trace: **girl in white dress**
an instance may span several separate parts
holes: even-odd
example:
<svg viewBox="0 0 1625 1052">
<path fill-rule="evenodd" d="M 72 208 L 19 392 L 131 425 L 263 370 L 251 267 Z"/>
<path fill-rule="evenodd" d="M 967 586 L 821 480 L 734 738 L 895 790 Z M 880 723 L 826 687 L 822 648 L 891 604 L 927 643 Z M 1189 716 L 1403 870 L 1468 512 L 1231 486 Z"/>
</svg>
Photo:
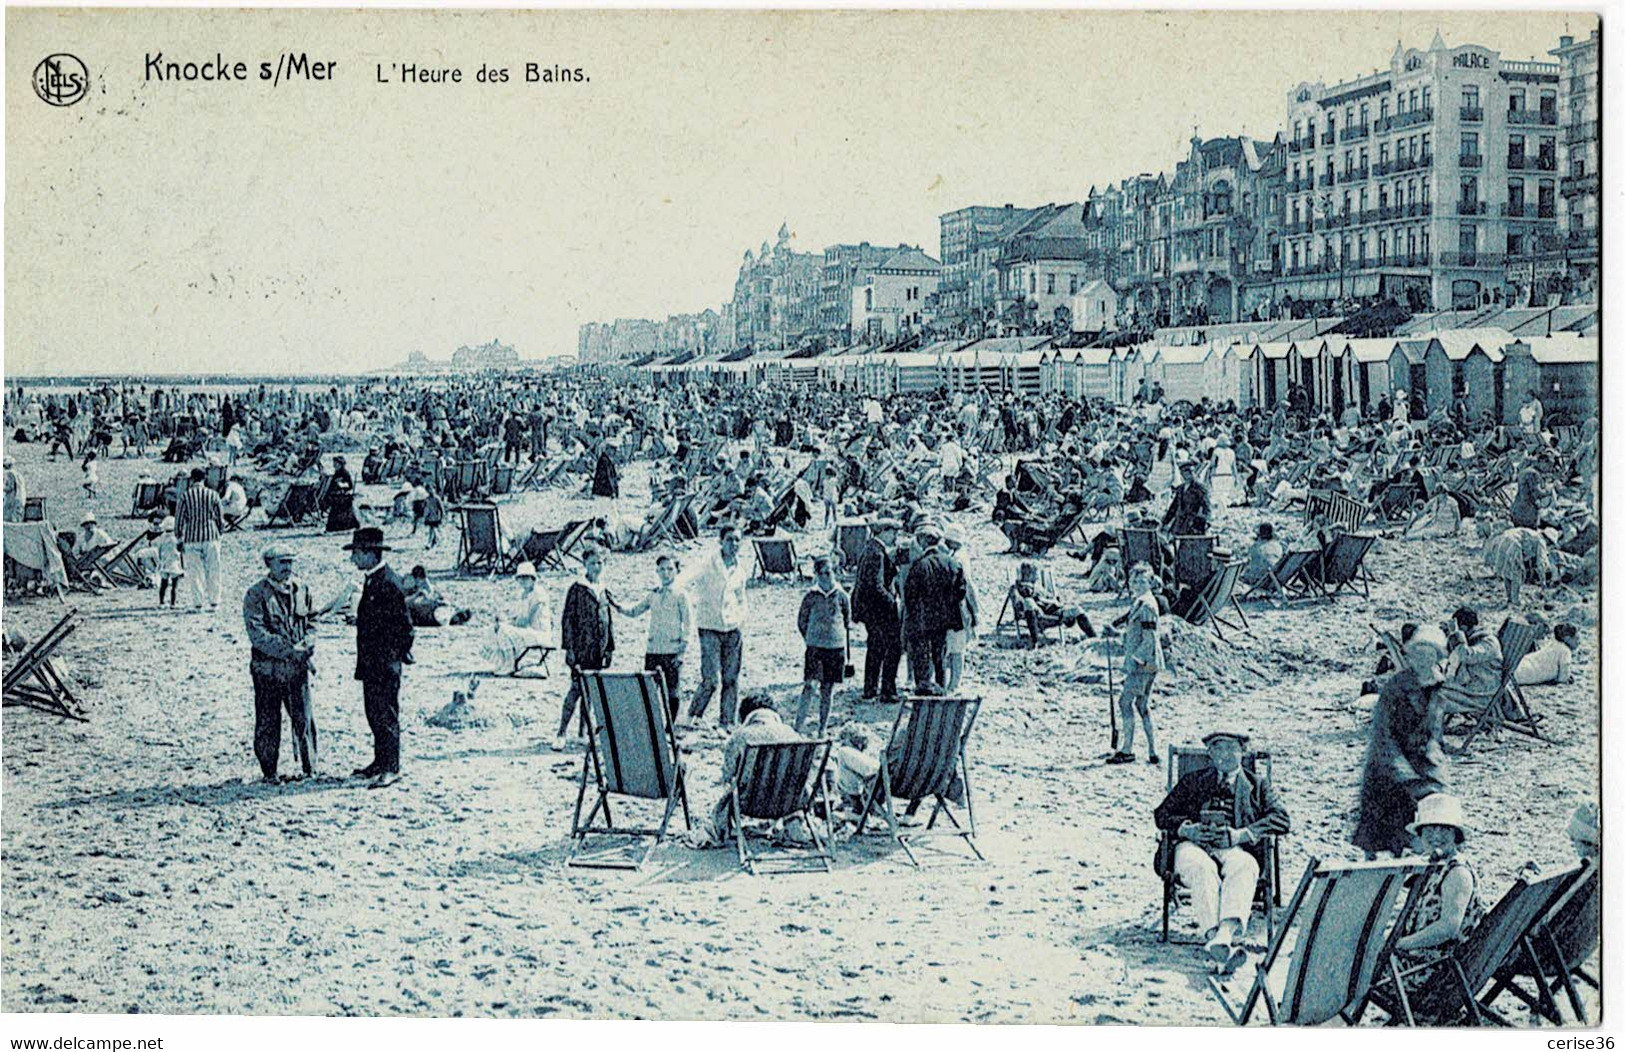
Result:
<svg viewBox="0 0 1625 1052">
<path fill-rule="evenodd" d="M 492 633 L 482 648 L 482 655 L 489 661 L 493 673 L 511 674 L 516 659 L 530 646 L 558 647 L 558 621 L 553 616 L 546 589 L 538 580 L 535 568 L 530 562 L 523 562 L 515 572 L 516 589 L 504 609 L 496 615 Z"/>
</svg>

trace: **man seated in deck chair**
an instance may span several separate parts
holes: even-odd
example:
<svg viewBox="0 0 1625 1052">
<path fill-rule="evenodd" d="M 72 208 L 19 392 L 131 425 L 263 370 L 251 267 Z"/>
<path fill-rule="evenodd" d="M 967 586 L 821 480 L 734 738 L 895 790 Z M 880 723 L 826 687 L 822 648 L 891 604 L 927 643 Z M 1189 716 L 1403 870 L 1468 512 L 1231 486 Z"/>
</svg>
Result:
<svg viewBox="0 0 1625 1052">
<path fill-rule="evenodd" d="M 1273 523 L 1265 522 L 1258 526 L 1256 538 L 1248 550 L 1246 565 L 1241 576 L 1242 582 L 1248 585 L 1256 585 L 1268 577 L 1285 553 L 1285 549 L 1281 542 L 1275 538 Z"/>
<path fill-rule="evenodd" d="M 1158 854 L 1158 867 L 1169 866 L 1190 894 L 1199 929 L 1204 932 L 1206 954 L 1224 972 L 1232 971 L 1245 959 L 1244 938 L 1260 873 L 1266 863 L 1263 840 L 1266 835 L 1283 835 L 1290 831 L 1290 820 L 1267 780 L 1253 778 L 1241 765 L 1250 738 L 1234 730 L 1216 730 L 1203 737 L 1213 766 L 1184 775 L 1153 812 L 1157 828 L 1177 836 L 1171 859 Z"/>
<path fill-rule="evenodd" d="M 724 745 L 719 781 L 724 788 L 704 827 L 690 834 L 690 846 L 702 849 L 724 847 L 731 836 L 733 799 L 729 788 L 742 763 L 747 746 L 785 743 L 804 740 L 801 735 L 783 721 L 771 696 L 763 693 L 748 696 L 740 701 L 738 716 L 739 722 Z M 794 826 L 787 826 L 785 831 L 788 836 L 795 837 Z"/>
<path fill-rule="evenodd" d="M 1097 634 L 1085 614 L 1077 606 L 1064 604 L 1059 597 L 1045 588 L 1041 581 L 1037 566 L 1031 562 L 1024 561 L 1019 565 L 1017 581 L 1012 587 L 1010 599 L 1017 624 L 1026 626 L 1031 647 L 1037 648 L 1044 637 L 1044 628 L 1053 625 L 1080 628 L 1085 636 L 1092 638 Z"/>
<path fill-rule="evenodd" d="M 234 473 L 228 470 L 225 477 L 226 482 L 221 504 L 222 515 L 228 525 L 238 522 L 248 515 L 250 508 L 248 496 L 240 481 L 236 479 Z"/>
</svg>

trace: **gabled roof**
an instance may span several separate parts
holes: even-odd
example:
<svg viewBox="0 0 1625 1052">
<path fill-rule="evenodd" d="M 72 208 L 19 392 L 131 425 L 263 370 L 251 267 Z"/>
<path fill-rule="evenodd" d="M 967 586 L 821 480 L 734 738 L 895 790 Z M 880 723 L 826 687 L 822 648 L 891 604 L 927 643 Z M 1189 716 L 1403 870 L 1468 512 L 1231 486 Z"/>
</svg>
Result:
<svg viewBox="0 0 1625 1052">
<path fill-rule="evenodd" d="M 1257 349 L 1265 358 L 1275 360 L 1285 359 L 1294 345 L 1289 341 L 1273 341 L 1271 342 L 1262 342 L 1257 345 Z"/>
<path fill-rule="evenodd" d="M 1087 282 L 1080 288 L 1076 296 L 1090 297 L 1109 292 L 1112 296 L 1116 297 L 1116 292 L 1107 281 L 1095 279 Z"/>
<path fill-rule="evenodd" d="M 1449 330 L 1424 334 L 1437 342 L 1452 361 L 1464 360 L 1476 347 L 1484 351 L 1494 361 L 1501 361 L 1503 348 L 1514 339 L 1504 328 L 1478 328 Z"/>
<path fill-rule="evenodd" d="M 1398 354 L 1404 357 L 1409 364 L 1421 364 L 1425 362 L 1426 353 L 1432 342 L 1431 338 L 1425 339 L 1410 339 L 1400 340 L 1395 343 L 1391 354 Z"/>
<path fill-rule="evenodd" d="M 1392 356 L 1397 341 L 1392 338 L 1354 338 L 1341 341 L 1341 346 L 1360 363 L 1387 362 Z"/>
<path fill-rule="evenodd" d="M 1166 365 L 1178 366 L 1199 364 L 1208 358 L 1211 350 L 1206 343 L 1188 346 L 1159 346 L 1156 359 Z"/>
<path fill-rule="evenodd" d="M 908 247 L 894 253 L 876 269 L 914 271 L 935 273 L 941 270 L 941 263 L 915 247 Z"/>
</svg>

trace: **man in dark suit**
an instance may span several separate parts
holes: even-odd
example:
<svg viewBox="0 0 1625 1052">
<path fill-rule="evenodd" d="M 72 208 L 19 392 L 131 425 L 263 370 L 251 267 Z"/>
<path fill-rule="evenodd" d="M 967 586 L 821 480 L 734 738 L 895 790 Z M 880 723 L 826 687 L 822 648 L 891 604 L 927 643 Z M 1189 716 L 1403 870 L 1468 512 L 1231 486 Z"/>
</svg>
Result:
<svg viewBox="0 0 1625 1052">
<path fill-rule="evenodd" d="M 866 651 L 864 673 L 863 699 L 874 699 L 878 695 L 882 702 L 897 701 L 896 677 L 902 654 L 901 624 L 896 591 L 896 567 L 890 551 L 896 541 L 898 522 L 882 518 L 872 524 L 869 538 L 859 560 L 852 598 L 853 620 L 866 626 Z"/>
<path fill-rule="evenodd" d="M 402 664 L 410 661 L 414 634 L 402 584 L 384 560 L 384 553 L 390 550 L 379 527 L 363 527 L 356 530 L 345 550 L 350 551 L 353 564 L 366 575 L 356 614 L 357 650 L 355 678 L 362 683 L 365 714 L 374 739 L 374 757 L 371 763 L 353 772 L 357 777 L 375 777 L 374 788 L 393 783 L 400 775 L 399 752 L 400 739 L 398 704 Z"/>
<path fill-rule="evenodd" d="M 1194 461 L 1187 459 L 1180 463 L 1181 482 L 1174 490 L 1170 503 L 1162 521 L 1172 536 L 1199 536 L 1208 534 L 1211 520 L 1211 503 L 1207 488 L 1197 477 L 1197 466 Z"/>
<path fill-rule="evenodd" d="M 941 695 L 946 681 L 946 636 L 949 631 L 963 628 L 962 611 L 967 589 L 963 568 L 942 547 L 942 527 L 928 523 L 916 528 L 915 537 L 923 553 L 911 563 L 904 583 L 904 635 L 915 692 L 920 695 Z"/>
<path fill-rule="evenodd" d="M 1207 934 L 1206 952 L 1223 970 L 1232 970 L 1246 954 L 1242 945 L 1260 872 L 1266 863 L 1264 837 L 1288 833 L 1290 821 L 1268 781 L 1250 774 L 1242 765 L 1249 738 L 1243 733 L 1221 729 L 1203 737 L 1212 765 L 1183 776 L 1153 813 L 1157 828 L 1176 837 L 1170 858 L 1158 851 L 1158 873 L 1163 876 L 1169 867 L 1189 891 L 1200 928 Z"/>
</svg>

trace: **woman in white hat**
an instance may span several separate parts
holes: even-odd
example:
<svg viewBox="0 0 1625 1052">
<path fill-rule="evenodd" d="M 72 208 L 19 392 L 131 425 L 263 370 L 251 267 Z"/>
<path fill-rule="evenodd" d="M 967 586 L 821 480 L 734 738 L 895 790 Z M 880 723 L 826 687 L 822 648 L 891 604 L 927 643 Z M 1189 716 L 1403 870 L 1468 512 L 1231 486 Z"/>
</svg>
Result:
<svg viewBox="0 0 1625 1052">
<path fill-rule="evenodd" d="M 1407 827 L 1420 849 L 1441 866 L 1429 874 L 1415 894 L 1415 903 L 1395 944 L 1408 991 L 1429 991 L 1434 970 L 1483 919 L 1484 911 L 1474 870 L 1461 852 L 1468 830 L 1460 800 L 1452 794 L 1434 793 L 1418 801 L 1415 818 Z M 1419 1023 L 1438 1023 L 1450 1021 L 1428 1010 L 1425 997 L 1413 1000 L 1412 1009 Z M 1458 997 L 1451 1005 L 1460 1006 Z"/>
<path fill-rule="evenodd" d="M 516 568 L 514 590 L 507 603 L 495 616 L 493 631 L 482 650 L 495 674 L 512 675 L 515 663 L 527 648 L 534 646 L 557 648 L 557 621 L 554 617 L 546 588 L 539 582 L 536 570 L 530 562 L 523 562 Z"/>
</svg>

